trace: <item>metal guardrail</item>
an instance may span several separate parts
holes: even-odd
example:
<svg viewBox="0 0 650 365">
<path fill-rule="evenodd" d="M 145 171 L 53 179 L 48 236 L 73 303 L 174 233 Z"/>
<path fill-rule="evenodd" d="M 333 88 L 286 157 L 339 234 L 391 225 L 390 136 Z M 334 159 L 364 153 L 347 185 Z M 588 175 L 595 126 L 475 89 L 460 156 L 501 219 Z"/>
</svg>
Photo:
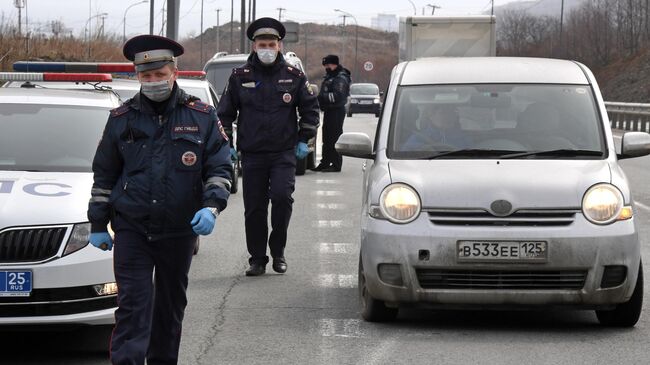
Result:
<svg viewBox="0 0 650 365">
<path fill-rule="evenodd" d="M 606 102 L 605 103 L 610 122 L 612 128 L 630 131 L 640 131 L 650 133 L 650 104 L 640 103 L 607 102 Z"/>
</svg>

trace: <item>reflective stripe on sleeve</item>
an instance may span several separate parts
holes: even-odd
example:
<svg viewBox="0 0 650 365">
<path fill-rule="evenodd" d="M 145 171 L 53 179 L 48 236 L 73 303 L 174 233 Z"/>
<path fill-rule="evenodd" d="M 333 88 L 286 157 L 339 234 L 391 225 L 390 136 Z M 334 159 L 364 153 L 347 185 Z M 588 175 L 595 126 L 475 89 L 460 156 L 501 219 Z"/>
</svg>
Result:
<svg viewBox="0 0 650 365">
<path fill-rule="evenodd" d="M 109 198 L 108 197 L 100 196 L 94 196 L 90 198 L 90 203 L 107 203 L 109 202 Z"/>
<path fill-rule="evenodd" d="M 224 189 L 228 191 L 230 191 L 231 187 L 231 183 L 228 179 L 221 177 L 209 177 L 205 183 L 205 187 L 204 190 L 208 191 L 212 186 L 216 186 Z"/>
<path fill-rule="evenodd" d="M 105 195 L 109 196 L 111 194 L 112 190 L 108 189 L 94 188 L 91 189 L 91 194 L 94 195 Z"/>
</svg>

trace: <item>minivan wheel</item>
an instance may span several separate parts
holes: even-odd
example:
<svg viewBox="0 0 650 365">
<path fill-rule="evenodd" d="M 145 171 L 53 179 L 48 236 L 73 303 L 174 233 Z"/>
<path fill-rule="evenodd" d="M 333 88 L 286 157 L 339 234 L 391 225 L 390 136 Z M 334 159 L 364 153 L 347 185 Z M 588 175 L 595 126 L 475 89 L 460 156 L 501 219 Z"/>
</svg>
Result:
<svg viewBox="0 0 650 365">
<path fill-rule="evenodd" d="M 601 325 L 615 327 L 633 327 L 637 322 L 641 314 L 643 301 L 643 285 L 644 287 L 642 262 L 639 266 L 639 271 L 635 288 L 632 296 L 629 301 L 618 305 L 612 310 L 596 310 L 597 317 Z"/>
<path fill-rule="evenodd" d="M 348 112 L 347 115 L 347 117 L 352 117 L 353 114 L 350 112 Z"/>
<path fill-rule="evenodd" d="M 358 279 L 359 295 L 361 310 L 361 314 L 363 319 L 370 322 L 376 322 L 393 321 L 397 316 L 398 312 L 398 308 L 392 308 L 386 307 L 384 302 L 373 298 L 368 292 L 365 284 L 366 282 L 360 254 L 359 263 L 359 268 Z"/>
</svg>

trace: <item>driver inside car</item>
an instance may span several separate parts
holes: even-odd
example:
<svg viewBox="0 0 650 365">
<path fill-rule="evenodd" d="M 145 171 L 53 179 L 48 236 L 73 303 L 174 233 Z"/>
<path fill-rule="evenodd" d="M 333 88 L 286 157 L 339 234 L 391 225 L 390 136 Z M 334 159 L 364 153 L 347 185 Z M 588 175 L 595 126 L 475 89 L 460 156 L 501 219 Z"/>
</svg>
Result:
<svg viewBox="0 0 650 365">
<path fill-rule="evenodd" d="M 419 128 L 413 131 L 411 135 L 402 146 L 402 150 L 409 151 L 418 151 L 434 149 L 449 148 L 457 149 L 462 148 L 468 148 L 472 143 L 460 126 L 458 111 L 454 105 L 444 104 L 426 104 L 421 107 L 421 113 L 418 122 Z"/>
</svg>

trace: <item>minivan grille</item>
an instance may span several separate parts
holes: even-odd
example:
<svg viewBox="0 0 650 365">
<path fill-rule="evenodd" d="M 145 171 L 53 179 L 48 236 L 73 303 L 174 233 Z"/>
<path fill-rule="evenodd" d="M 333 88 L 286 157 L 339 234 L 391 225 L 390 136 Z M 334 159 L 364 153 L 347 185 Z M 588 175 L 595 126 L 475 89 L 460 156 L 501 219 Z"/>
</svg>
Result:
<svg viewBox="0 0 650 365">
<path fill-rule="evenodd" d="M 0 262 L 4 263 L 15 262 L 24 262 L 39 261 L 47 259 L 55 255 L 58 251 L 62 243 L 66 233 L 66 227 L 52 227 L 50 228 L 41 228 L 13 229 L 0 232 Z"/>
<path fill-rule="evenodd" d="M 476 209 L 470 210 L 436 209 L 422 209 L 428 213 L 430 221 L 435 224 L 442 225 L 493 226 L 563 226 L 571 224 L 579 210 L 572 209 L 564 210 L 542 210 L 530 209 L 517 211 L 507 216 L 503 217 L 496 216 L 485 210 Z"/>
<path fill-rule="evenodd" d="M 579 290 L 583 288 L 587 274 L 586 270 L 539 271 L 470 270 L 415 269 L 421 287 L 425 289 L 477 289 L 488 290 L 492 289 L 531 290 L 556 290 L 560 289 Z"/>
</svg>

